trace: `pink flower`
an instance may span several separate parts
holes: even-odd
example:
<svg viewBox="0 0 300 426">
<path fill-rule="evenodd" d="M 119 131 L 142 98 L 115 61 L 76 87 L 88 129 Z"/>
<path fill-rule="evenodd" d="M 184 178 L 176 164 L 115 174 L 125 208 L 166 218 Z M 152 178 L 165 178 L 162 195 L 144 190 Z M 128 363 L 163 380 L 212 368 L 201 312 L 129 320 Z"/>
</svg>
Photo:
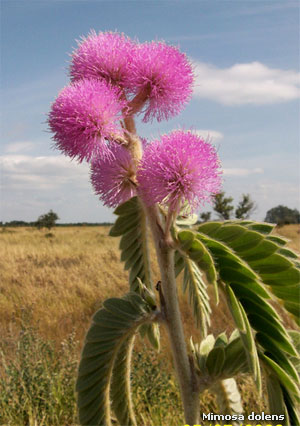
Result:
<svg viewBox="0 0 300 426">
<path fill-rule="evenodd" d="M 92 162 L 91 175 L 91 180 L 96 194 L 100 195 L 100 199 L 109 207 L 115 207 L 136 195 L 136 186 L 132 179 L 134 176 L 134 169 L 129 151 L 124 146 L 113 143 L 111 147 L 112 157 L 99 157 Z"/>
<path fill-rule="evenodd" d="M 87 38 L 83 38 L 77 49 L 73 53 L 72 58 L 72 62 L 70 66 L 70 74 L 73 81 L 83 78 L 90 78 L 104 79 L 109 82 L 126 88 L 131 71 L 130 69 L 132 58 L 136 48 L 136 44 L 123 34 L 115 32 L 100 32 L 98 35 L 95 31 L 91 31 Z"/>
<path fill-rule="evenodd" d="M 132 64 L 132 87 L 137 94 L 143 90 L 149 95 L 143 119 L 144 123 L 156 117 L 158 121 L 172 117 L 180 112 L 192 95 L 193 75 L 192 67 L 185 54 L 181 53 L 177 48 L 168 45 L 162 42 L 151 42 L 140 45 L 136 52 L 135 58 Z"/>
<path fill-rule="evenodd" d="M 200 204 L 210 200 L 212 195 L 220 192 L 221 182 L 221 176 L 220 165 L 216 151 L 214 147 L 200 137 L 189 131 L 187 132 L 179 130 L 163 136 L 161 140 L 157 140 L 148 145 L 141 161 L 137 175 L 137 179 L 139 186 L 139 192 L 149 206 L 157 202 L 168 206 L 173 210 L 177 210 L 182 207 L 186 201 L 193 212 Z"/>
<path fill-rule="evenodd" d="M 56 146 L 64 153 L 73 158 L 76 157 L 81 161 L 84 159 L 89 160 L 96 155 L 105 155 L 109 154 L 109 148 L 106 141 L 112 140 L 117 136 L 122 135 L 122 131 L 118 121 L 121 117 L 121 110 L 125 105 L 125 101 L 121 101 L 118 97 L 119 92 L 116 88 L 109 86 L 106 82 L 89 79 L 84 79 L 64 88 L 59 94 L 52 106 L 49 116 L 49 125 L 51 130 L 54 134 L 53 138 Z"/>
</svg>

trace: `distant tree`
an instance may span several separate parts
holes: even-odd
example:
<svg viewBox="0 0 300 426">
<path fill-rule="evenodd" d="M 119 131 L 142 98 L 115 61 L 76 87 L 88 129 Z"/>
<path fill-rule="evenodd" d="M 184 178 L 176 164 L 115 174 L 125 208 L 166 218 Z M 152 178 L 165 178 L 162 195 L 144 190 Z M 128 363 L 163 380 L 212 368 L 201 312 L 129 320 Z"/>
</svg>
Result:
<svg viewBox="0 0 300 426">
<path fill-rule="evenodd" d="M 211 216 L 211 212 L 204 212 L 200 214 L 200 216 L 201 222 L 208 222 L 210 220 Z"/>
<path fill-rule="evenodd" d="M 269 210 L 266 214 L 265 222 L 274 223 L 279 224 L 277 225 L 292 224 L 296 224 L 300 223 L 300 214 L 298 210 L 296 209 L 291 209 L 285 206 L 279 205 L 278 206 L 273 208 Z"/>
<path fill-rule="evenodd" d="M 242 194 L 242 198 L 237 207 L 235 211 L 235 217 L 238 219 L 245 219 L 249 218 L 251 214 L 255 211 L 257 207 L 254 201 L 252 200 L 251 199 L 250 194 Z"/>
<path fill-rule="evenodd" d="M 51 228 L 55 226 L 55 223 L 59 218 L 57 214 L 51 210 L 48 213 L 40 216 L 39 217 L 35 223 L 35 226 L 39 229 L 46 228 L 50 230 Z"/>
<path fill-rule="evenodd" d="M 220 219 L 222 219 L 226 220 L 230 219 L 232 211 L 234 210 L 234 206 L 230 204 L 234 201 L 232 197 L 225 197 L 225 193 L 221 191 L 221 193 L 215 195 L 213 204 L 213 208 L 218 215 Z"/>
</svg>

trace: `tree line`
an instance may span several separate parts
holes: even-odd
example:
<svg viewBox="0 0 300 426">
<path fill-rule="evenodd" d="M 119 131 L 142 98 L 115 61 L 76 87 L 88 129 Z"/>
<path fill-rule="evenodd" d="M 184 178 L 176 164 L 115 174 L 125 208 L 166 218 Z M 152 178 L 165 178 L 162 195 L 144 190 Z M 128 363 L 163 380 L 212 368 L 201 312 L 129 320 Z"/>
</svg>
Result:
<svg viewBox="0 0 300 426">
<path fill-rule="evenodd" d="M 226 196 L 224 191 L 214 196 L 213 205 L 213 209 L 219 219 L 223 220 L 238 219 L 249 219 L 256 210 L 258 205 L 251 199 L 250 194 L 243 194 L 236 208 L 232 205 L 233 199 L 231 196 Z M 264 222 L 275 223 L 280 226 L 286 224 L 300 224 L 300 212 L 296 209 L 291 209 L 283 205 L 279 205 L 267 211 Z M 205 212 L 200 214 L 200 220 L 203 222 L 210 221 L 211 219 L 212 212 Z"/>
<path fill-rule="evenodd" d="M 256 210 L 258 205 L 251 199 L 250 194 L 243 194 L 236 208 L 232 205 L 233 199 L 231 196 L 226 196 L 224 191 L 214 196 L 213 205 L 213 211 L 217 214 L 217 218 L 222 220 L 239 219 L 249 219 Z M 39 216 L 37 220 L 32 222 L 28 222 L 20 220 L 15 220 L 4 223 L 0 222 L 0 226 L 7 227 L 30 226 L 39 229 L 45 228 L 49 230 L 55 226 L 108 226 L 112 224 L 109 222 L 94 223 L 82 222 L 62 224 L 57 224 L 56 221 L 60 219 L 57 214 L 51 210 L 47 213 Z M 300 224 L 300 212 L 296 209 L 291 209 L 283 205 L 279 205 L 267 211 L 264 221 L 270 223 L 275 223 L 280 226 L 286 224 Z M 202 212 L 199 218 L 201 222 L 206 222 L 211 220 L 212 212 Z"/>
</svg>

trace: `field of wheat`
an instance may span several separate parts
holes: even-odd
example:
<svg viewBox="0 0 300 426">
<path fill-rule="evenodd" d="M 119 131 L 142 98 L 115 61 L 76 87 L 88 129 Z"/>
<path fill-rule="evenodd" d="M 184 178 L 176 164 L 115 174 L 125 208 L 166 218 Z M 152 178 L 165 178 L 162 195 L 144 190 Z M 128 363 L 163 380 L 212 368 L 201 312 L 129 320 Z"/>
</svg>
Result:
<svg viewBox="0 0 300 426">
<path fill-rule="evenodd" d="M 120 296 L 128 292 L 128 274 L 120 263 L 118 250 L 119 238 L 108 237 L 109 227 L 58 227 L 50 232 L 29 228 L 3 228 L 0 232 L 0 314 L 2 367 L 0 367 L 0 424 L 19 425 L 65 425 L 76 424 L 74 381 L 81 346 L 92 315 L 101 305 L 104 299 L 114 296 Z M 133 389 L 140 422 L 154 426 L 183 424 L 177 386 L 171 371 L 171 360 L 165 336 L 162 332 L 162 352 L 156 355 L 145 342 L 138 341 L 133 372 Z M 250 378 L 242 377 L 238 382 L 243 395 L 246 411 L 259 411 L 264 408 L 264 402 L 259 400 Z M 223 331 L 231 332 L 233 326 L 228 312 L 221 300 L 220 305 L 215 307 L 212 296 L 213 323 L 210 331 L 217 334 Z M 299 251 L 299 225 L 290 225 L 279 228 L 276 232 L 290 239 L 290 247 Z M 197 334 L 186 298 L 182 295 L 180 301 L 187 335 Z M 207 394 L 202 397 L 202 409 L 213 410 L 215 402 L 212 395 Z M 155 279 L 160 279 L 153 249 L 152 262 Z M 293 327 L 293 322 L 284 314 L 284 320 L 287 327 Z M 171 406 L 174 414 L 169 414 Z"/>
</svg>

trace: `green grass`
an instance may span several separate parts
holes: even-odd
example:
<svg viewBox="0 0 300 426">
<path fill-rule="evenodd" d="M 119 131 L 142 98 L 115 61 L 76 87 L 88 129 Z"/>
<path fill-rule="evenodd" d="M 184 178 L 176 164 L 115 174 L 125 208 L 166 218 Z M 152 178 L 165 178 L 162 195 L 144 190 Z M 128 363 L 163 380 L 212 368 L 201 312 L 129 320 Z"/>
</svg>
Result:
<svg viewBox="0 0 300 426">
<path fill-rule="evenodd" d="M 46 341 L 31 327 L 23 326 L 17 340 L 3 341 L 0 346 L 0 353 L 3 367 L 0 376 L 0 424 L 14 426 L 18 425 L 39 426 L 64 426 L 77 424 L 75 389 L 75 380 L 77 371 L 79 342 L 75 338 L 75 333 L 71 333 L 57 348 L 53 341 Z M 185 425 L 181 404 L 178 387 L 170 365 L 170 362 L 144 344 L 139 344 L 139 350 L 134 351 L 132 370 L 132 392 L 138 425 L 158 426 L 163 425 L 174 426 Z M 248 377 L 239 377 L 238 382 L 239 389 L 243 396 L 244 408 L 246 414 L 254 411 L 258 413 L 265 409 L 257 395 L 252 382 Z M 200 402 L 201 413 L 218 412 L 213 394 L 207 391 L 202 396 Z"/>
</svg>

